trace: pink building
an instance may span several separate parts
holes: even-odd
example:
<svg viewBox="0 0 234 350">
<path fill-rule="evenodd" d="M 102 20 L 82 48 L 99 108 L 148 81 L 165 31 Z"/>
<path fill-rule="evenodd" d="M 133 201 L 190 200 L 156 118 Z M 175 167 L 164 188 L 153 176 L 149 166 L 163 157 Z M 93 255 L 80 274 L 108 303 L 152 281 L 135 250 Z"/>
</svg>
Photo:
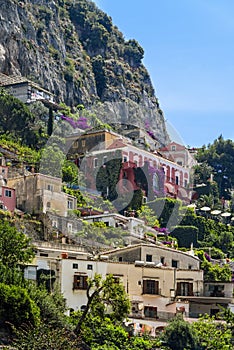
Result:
<svg viewBox="0 0 234 350">
<path fill-rule="evenodd" d="M 15 190 L 7 186 L 3 185 L 1 185 L 0 188 L 0 208 L 5 209 L 6 209 L 12 213 L 14 213 L 14 211 L 16 207 L 16 199 Z"/>
<path fill-rule="evenodd" d="M 160 153 L 167 158 L 180 165 L 187 168 L 191 168 L 193 166 L 197 164 L 197 163 L 193 155 L 195 153 L 195 149 L 191 150 L 187 149 L 184 145 L 179 144 L 175 142 L 171 142 L 166 146 L 159 149 Z"/>
<path fill-rule="evenodd" d="M 122 164 L 119 170 L 119 181 L 126 185 L 123 191 L 127 190 L 126 184 L 131 185 L 132 190 L 136 190 L 140 188 L 146 192 L 146 197 L 151 200 L 157 197 L 162 197 L 166 196 L 183 200 L 185 203 L 190 201 L 190 193 L 189 189 L 190 179 L 190 168 L 181 165 L 160 155 L 157 151 L 151 152 L 138 148 L 129 143 L 126 143 L 119 139 L 115 139 L 105 150 L 94 151 L 85 157 L 86 174 L 89 180 L 90 188 L 95 189 L 96 183 L 95 175 L 104 164 L 114 158 L 121 158 Z M 126 180 L 125 182 L 121 180 Z"/>
</svg>

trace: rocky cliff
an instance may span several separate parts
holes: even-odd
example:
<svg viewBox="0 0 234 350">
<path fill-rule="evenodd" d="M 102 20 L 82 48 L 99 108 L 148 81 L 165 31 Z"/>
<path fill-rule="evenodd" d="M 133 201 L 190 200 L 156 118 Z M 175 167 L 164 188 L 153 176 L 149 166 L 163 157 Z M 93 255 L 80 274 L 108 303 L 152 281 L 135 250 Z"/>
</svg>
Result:
<svg viewBox="0 0 234 350">
<path fill-rule="evenodd" d="M 155 137 L 163 143 L 168 141 L 164 118 L 157 99 L 148 73 L 142 62 L 144 51 L 136 40 L 126 40 L 107 14 L 99 10 L 93 2 L 88 0 L 27 0 L 23 1 L 13 0 L 0 0 L 0 71 L 6 74 L 22 75 L 36 82 L 56 95 L 58 100 L 72 106 L 79 104 L 95 110 L 99 118 L 105 122 L 112 121 L 140 125 L 154 133 Z"/>
</svg>

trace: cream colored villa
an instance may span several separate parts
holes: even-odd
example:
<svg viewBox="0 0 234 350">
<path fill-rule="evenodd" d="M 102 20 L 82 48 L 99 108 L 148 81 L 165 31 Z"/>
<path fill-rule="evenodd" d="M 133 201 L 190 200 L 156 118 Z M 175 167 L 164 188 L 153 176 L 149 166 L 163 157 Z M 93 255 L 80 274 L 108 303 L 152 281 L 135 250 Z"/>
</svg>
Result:
<svg viewBox="0 0 234 350">
<path fill-rule="evenodd" d="M 70 310 L 82 310 L 87 302 L 86 290 L 88 278 L 93 278 L 95 274 L 99 274 L 104 278 L 109 274 L 113 275 L 116 280 L 123 284 L 131 302 L 131 311 L 128 319 L 135 324 L 144 324 L 155 328 L 165 325 L 167 321 L 178 313 L 183 313 L 185 319 L 195 320 L 200 314 L 206 314 L 215 315 L 223 307 L 233 309 L 234 304 L 232 283 L 203 282 L 203 271 L 199 268 L 200 262 L 198 258 L 188 253 L 169 248 L 143 243 L 108 251 L 96 257 L 81 246 L 65 244 L 54 244 L 47 242 L 41 242 L 37 247 L 36 257 L 33 266 L 30 266 L 26 272 L 27 277 L 33 276 L 34 280 L 36 275 L 35 271 L 46 271 L 47 275 L 51 276 L 51 287 L 55 279 L 58 283 Z"/>
</svg>

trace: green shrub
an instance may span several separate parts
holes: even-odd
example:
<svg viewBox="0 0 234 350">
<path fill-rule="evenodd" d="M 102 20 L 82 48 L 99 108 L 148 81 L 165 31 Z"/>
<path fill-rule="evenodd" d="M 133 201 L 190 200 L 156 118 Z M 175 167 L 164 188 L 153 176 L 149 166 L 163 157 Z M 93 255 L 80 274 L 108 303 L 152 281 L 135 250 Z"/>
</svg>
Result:
<svg viewBox="0 0 234 350">
<path fill-rule="evenodd" d="M 13 286 L 7 285 L 3 283 L 0 283 L 0 315 L 1 321 L 5 322 L 9 322 L 15 326 L 19 326 L 25 323 L 29 323 L 33 325 L 38 324 L 40 315 L 40 309 L 36 304 L 30 297 L 26 289 L 18 286 Z"/>
<path fill-rule="evenodd" d="M 183 247 L 188 248 L 191 246 L 191 242 L 195 248 L 196 247 L 198 246 L 197 240 L 198 234 L 198 228 L 194 226 L 177 226 L 172 230 L 171 235 L 176 238 L 177 238 L 179 247 Z"/>
</svg>

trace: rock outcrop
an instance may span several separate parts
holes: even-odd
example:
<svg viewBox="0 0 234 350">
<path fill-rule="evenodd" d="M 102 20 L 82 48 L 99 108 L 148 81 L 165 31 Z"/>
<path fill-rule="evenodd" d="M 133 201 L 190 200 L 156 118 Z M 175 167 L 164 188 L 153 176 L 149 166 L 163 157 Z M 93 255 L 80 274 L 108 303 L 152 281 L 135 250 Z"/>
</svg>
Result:
<svg viewBox="0 0 234 350">
<path fill-rule="evenodd" d="M 142 63 L 144 51 L 136 40 L 125 41 L 121 32 L 114 26 L 110 17 L 96 7 L 92 1 L 86 0 L 27 0 L 23 1 L 13 0 L 0 0 L 0 72 L 11 75 L 21 75 L 38 83 L 46 89 L 54 93 L 58 101 L 64 102 L 72 107 L 81 104 L 97 113 L 98 117 L 106 122 L 111 121 L 132 123 L 147 129 L 152 132 L 161 143 L 166 143 L 168 139 L 164 118 L 154 91 L 149 74 Z"/>
</svg>

